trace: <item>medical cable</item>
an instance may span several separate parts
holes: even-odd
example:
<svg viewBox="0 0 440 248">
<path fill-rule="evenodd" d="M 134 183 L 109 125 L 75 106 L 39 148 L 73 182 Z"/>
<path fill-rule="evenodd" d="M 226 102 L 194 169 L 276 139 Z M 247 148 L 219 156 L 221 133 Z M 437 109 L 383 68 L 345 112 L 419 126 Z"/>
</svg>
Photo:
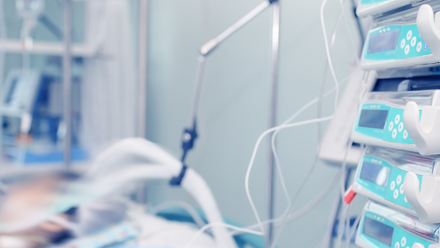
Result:
<svg viewBox="0 0 440 248">
<path fill-rule="evenodd" d="M 327 0 L 324 0 L 321 5 L 321 24 L 323 32 L 325 43 L 326 51 L 330 69 L 336 85 L 338 84 L 337 80 L 333 66 L 331 59 L 331 56 L 327 39 L 327 34 L 325 26 L 324 15 L 324 11 Z M 342 164 L 341 174 L 341 197 L 344 195 L 345 191 L 344 183 L 345 181 L 345 173 L 346 161 L 348 153 L 348 151 L 351 147 L 351 138 L 350 140 L 346 152 L 344 156 L 344 160 Z M 340 0 L 342 12 L 345 10 L 343 2 Z M 358 60 L 359 60 L 356 53 L 357 64 L 358 63 L 359 64 Z M 340 240 L 338 236 L 338 241 Z M 336 100 L 337 102 L 337 98 L 335 98 Z M 352 42 L 351 38 L 350 41 Z"/>
<path fill-rule="evenodd" d="M 344 225 L 345 225 L 343 230 L 345 231 L 341 234 L 344 235 L 345 235 L 345 242 L 350 242 L 349 237 L 349 233 L 351 232 L 350 223 L 350 219 L 352 207 L 351 209 L 352 204 L 351 206 L 350 204 L 347 210 L 345 221 Z"/>
<path fill-rule="evenodd" d="M 362 215 L 360 213 L 356 218 L 351 229 L 347 239 L 346 242 L 346 248 L 349 248 L 349 245 L 352 238 L 354 234 L 357 229 L 357 227 L 361 219 Z M 364 205 L 363 203 L 362 205 Z"/>
<path fill-rule="evenodd" d="M 254 149 L 251 161 L 247 171 L 245 180 L 246 192 L 249 201 L 255 217 L 256 217 L 260 231 L 256 231 L 229 225 L 222 223 L 212 223 L 208 224 L 201 229 L 198 233 L 196 233 L 194 237 L 189 244 L 184 247 L 189 247 L 203 231 L 213 226 L 221 226 L 231 228 L 231 229 L 242 230 L 252 234 L 260 235 L 264 235 L 264 230 L 262 222 L 259 216 L 254 203 L 252 200 L 249 189 L 249 182 L 250 172 L 252 169 L 254 160 L 255 160 L 256 153 L 261 142 L 264 137 L 269 134 L 277 130 L 292 127 L 296 127 L 314 123 L 324 121 L 331 120 L 333 117 L 333 115 L 321 118 L 317 119 L 317 118 L 309 120 L 288 124 L 275 127 L 269 129 L 262 133 L 258 139 Z"/>
<path fill-rule="evenodd" d="M 353 36 L 350 28 L 348 24 L 347 15 L 345 15 L 345 0 L 339 0 L 339 3 L 344 14 L 343 15 L 345 25 L 348 33 L 348 37 L 353 50 L 353 52 L 355 55 L 356 65 L 359 66 L 360 62 L 359 55 L 358 51 L 357 51 L 353 40 Z"/>
<path fill-rule="evenodd" d="M 315 158 L 312 167 L 300 186 L 299 189 L 294 197 L 294 202 L 302 192 L 304 187 L 312 173 L 315 169 L 318 161 L 318 156 L 320 152 L 321 134 L 321 122 L 319 122 L 317 127 L 318 139 L 318 144 Z M 324 73 L 322 81 L 320 88 L 320 91 L 318 99 L 318 118 L 322 117 L 321 116 L 321 110 L 323 94 L 324 84 L 325 86 L 326 77 L 328 66 L 328 62 L 327 60 L 324 69 Z M 333 50 L 334 45 L 337 31 L 339 27 L 341 21 L 344 14 L 345 9 L 342 8 L 338 17 L 333 33 L 331 37 L 331 42 L 330 49 Z M 280 230 L 278 235 L 273 243 L 272 248 L 276 244 L 282 232 L 285 227 L 285 223 Z M 278 157 L 274 145 L 274 136 L 272 139 L 272 150 L 275 156 L 278 160 Z M 294 203 L 287 207 L 287 213 L 290 212 L 292 207 Z M 273 135 L 275 136 L 278 134 L 276 133 Z M 285 121 L 288 122 L 290 121 Z"/>
<path fill-rule="evenodd" d="M 334 117 L 333 115 L 326 117 L 317 119 L 313 119 L 294 123 L 282 125 L 275 127 L 269 129 L 262 133 L 255 144 L 253 152 L 249 166 L 246 174 L 246 178 L 245 183 L 247 195 L 253 211 L 258 223 L 257 225 L 261 231 L 256 231 L 224 224 L 225 223 L 211 223 L 206 225 L 197 233 L 192 240 L 186 247 L 192 244 L 203 231 L 215 225 L 227 227 L 233 229 L 239 230 L 245 232 L 258 235 L 264 235 L 264 229 L 260 218 L 257 211 L 254 203 L 250 195 L 249 188 L 249 178 L 250 172 L 253 166 L 253 162 L 255 159 L 256 153 L 261 142 L 264 137 L 268 134 L 284 128 L 295 127 L 314 123 L 329 120 Z M 294 114 L 296 116 L 303 112 L 306 109 L 319 100 L 316 98 L 310 102 L 305 106 Z M 336 87 L 326 93 L 326 96 L 330 94 L 334 91 L 338 91 L 340 88 Z"/>
<path fill-rule="evenodd" d="M 343 212 L 342 210 L 342 215 L 339 222 L 337 232 L 336 246 L 334 246 L 338 248 L 341 247 L 342 238 L 345 227 L 345 219 L 350 206 L 351 205 L 344 205 Z"/>
<path fill-rule="evenodd" d="M 324 12 L 325 6 L 328 0 L 323 0 L 322 4 L 321 5 L 321 24 L 323 32 L 325 42 L 325 46 L 330 69 L 334 80 L 336 85 L 338 84 L 336 75 L 333 66 L 329 49 L 328 39 L 326 30 L 325 25 L 324 16 Z M 345 192 L 344 181 L 345 183 L 345 170 L 346 160 L 348 152 L 348 150 L 347 149 L 342 167 L 341 174 L 342 174 L 341 179 L 341 196 L 343 196 Z M 342 235 L 340 238 L 338 236 L 338 245 L 340 244 L 339 240 L 342 239 Z M 337 97 L 335 97 L 335 106 L 337 102 Z M 344 213 L 342 217 L 345 217 Z M 344 11 L 345 8 L 342 7 Z"/>
<path fill-rule="evenodd" d="M 351 148 L 352 144 L 352 140 L 350 136 L 344 155 L 344 157 L 342 165 L 342 176 L 340 192 L 342 199 L 345 194 L 345 190 L 346 186 L 345 187 L 346 175 L 346 166 L 348 153 Z M 363 96 L 366 92 L 366 84 L 365 79 L 369 77 L 369 72 L 365 72 L 363 78 L 362 82 L 363 88 L 360 92 L 359 98 L 357 102 L 357 107 L 359 107 L 359 105 Z M 347 208 L 351 205 L 347 205 L 343 200 L 341 204 L 344 204 L 344 208 L 340 219 L 339 226 L 340 229 L 341 223 L 345 220 L 350 218 L 350 216 L 346 214 L 348 210 Z M 337 241 L 337 246 L 335 247 L 340 247 L 342 238 L 342 236 L 339 229 Z M 353 129 L 354 123 L 353 123 L 351 127 L 351 129 Z M 334 222 L 332 226 L 333 227 L 334 226 Z"/>
<path fill-rule="evenodd" d="M 369 76 L 369 73 L 371 72 L 365 72 L 363 77 L 362 84 L 362 88 L 357 102 L 356 104 L 358 109 L 364 95 L 366 92 L 367 87 L 366 86 L 366 80 Z M 345 179 L 346 167 L 348 153 L 350 149 L 352 144 L 352 140 L 350 136 L 343 162 L 342 166 L 344 175 L 344 177 Z M 341 186 L 342 192 L 341 190 L 342 196 L 341 194 L 342 198 L 345 194 L 346 186 L 343 184 L 341 184 Z M 350 219 L 350 216 L 346 214 L 345 218 Z M 353 122 L 351 129 L 355 128 L 354 127 L 354 124 Z M 346 204 L 345 201 L 342 201 L 342 204 Z M 349 225 L 345 228 L 349 229 Z"/>
<path fill-rule="evenodd" d="M 291 117 L 289 119 L 290 121 L 297 117 L 298 116 L 314 104 L 318 102 L 319 98 L 317 97 L 306 104 L 300 109 Z M 324 94 L 324 97 L 326 97 L 333 93 L 335 91 L 335 87 Z M 341 81 L 341 85 L 345 84 L 351 76 L 351 74 Z M 325 194 L 322 194 L 316 197 L 314 201 L 318 201 L 319 203 L 320 198 L 319 196 L 323 196 Z M 274 220 L 269 220 L 265 222 L 272 221 L 276 221 Z M 325 192 L 329 192 L 327 191 L 322 191 Z M 282 177 L 281 180 L 283 180 Z M 255 227 L 255 225 L 252 226 Z M 282 218 L 277 218 L 280 219 Z M 330 185 L 332 185 L 331 183 Z M 258 225 L 257 223 L 256 225 Z"/>
<path fill-rule="evenodd" d="M 321 20 L 321 24 L 324 37 L 325 47 L 328 63 L 335 85 L 336 90 L 335 95 L 334 108 L 336 111 L 339 95 L 339 86 L 338 81 L 333 65 L 331 58 L 331 54 L 330 50 L 329 45 L 326 28 L 325 26 L 324 15 L 324 8 L 328 0 L 324 0 L 321 6 L 321 12 L 320 10 Z"/>
<path fill-rule="evenodd" d="M 153 208 L 149 211 L 151 214 L 156 215 L 160 213 L 162 211 L 173 207 L 177 207 L 186 211 L 191 217 L 195 223 L 197 225 L 201 228 L 206 225 L 206 223 L 200 216 L 197 212 L 194 207 L 185 202 L 179 201 L 168 201 L 170 202 L 165 202 L 158 205 Z"/>
<path fill-rule="evenodd" d="M 318 121 L 322 121 L 330 118 L 328 118 L 327 116 L 327 118 L 323 118 L 323 120 L 311 120 L 298 123 L 296 123 L 289 125 L 284 126 L 275 128 L 272 128 L 272 131 L 269 132 L 271 132 L 281 128 L 285 128 L 291 126 L 295 126 L 302 125 L 315 122 Z M 250 231 L 252 232 L 250 233 L 261 234 L 261 232 L 258 232 L 258 233 L 251 230 L 247 230 Z M 135 176 L 140 177 L 140 176 L 137 172 Z M 126 177 L 130 177 L 131 179 L 131 176 L 128 176 L 126 175 L 122 178 Z M 118 174 L 119 179 L 121 179 L 120 174 Z M 239 230 L 244 230 L 243 228 L 239 228 Z M 113 179 L 112 183 L 114 184 L 115 182 Z M 216 223 L 215 225 L 219 224 L 223 224 L 221 223 Z M 318 99 L 314 100 L 317 101 L 317 100 Z M 144 169 L 146 169 L 145 166 Z M 208 227 L 203 227 L 206 228 Z M 108 152 L 110 152 L 109 150 Z M 156 170 L 155 172 L 157 172 Z M 144 175 L 143 177 L 145 177 Z"/>
<path fill-rule="evenodd" d="M 250 175 L 256 155 L 257 151 L 262 140 L 265 136 L 271 133 L 285 128 L 294 127 L 325 121 L 332 119 L 334 115 L 329 116 L 321 118 L 317 118 L 309 120 L 297 122 L 296 123 L 284 124 L 267 130 L 260 135 L 254 147 L 254 148 L 246 175 L 245 185 L 246 189 L 247 196 L 258 222 L 258 223 L 262 223 L 260 219 L 255 206 L 252 200 L 249 189 L 249 179 Z M 295 117 L 299 115 L 309 107 L 315 103 L 318 102 L 318 98 L 311 101 L 295 113 L 294 116 Z M 339 89 L 336 87 L 330 91 L 326 95 L 330 95 L 333 91 L 337 91 Z M 264 230 L 261 224 L 259 224 L 261 230 Z"/>
<path fill-rule="evenodd" d="M 337 197 L 333 204 L 332 208 L 331 208 L 329 217 L 327 222 L 327 226 L 323 239 L 321 243 L 321 248 L 328 248 L 330 247 L 330 243 L 332 239 L 333 230 L 334 226 L 334 220 L 335 220 L 338 213 L 339 207 L 341 200 L 342 196 L 340 196 L 340 194 L 339 190 L 337 190 L 338 192 Z"/>
<path fill-rule="evenodd" d="M 321 202 L 327 195 L 337 184 L 339 180 L 339 173 L 337 173 L 334 177 L 332 181 L 326 186 L 324 191 L 323 191 L 318 195 L 311 201 L 300 209 L 293 213 L 287 216 L 287 222 L 289 222 L 293 221 L 307 213 L 317 206 L 317 204 Z M 282 219 L 281 217 L 276 219 L 263 221 L 264 224 L 271 223 L 275 223 L 275 224 L 280 226 L 279 222 L 283 222 L 283 217 Z M 254 225 L 246 227 L 246 228 L 253 229 L 258 227 L 258 224 L 254 224 Z M 235 235 L 239 235 L 245 232 L 239 232 L 235 231 L 230 234 Z"/>
</svg>

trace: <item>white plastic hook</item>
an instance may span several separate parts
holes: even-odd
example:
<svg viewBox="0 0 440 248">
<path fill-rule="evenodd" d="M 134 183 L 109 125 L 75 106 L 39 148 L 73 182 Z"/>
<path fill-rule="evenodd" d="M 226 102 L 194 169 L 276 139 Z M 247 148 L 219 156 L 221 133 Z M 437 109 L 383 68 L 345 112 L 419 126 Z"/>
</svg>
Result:
<svg viewBox="0 0 440 248">
<path fill-rule="evenodd" d="M 404 124 L 407 131 L 409 135 L 414 142 L 418 151 L 421 155 L 425 155 L 440 154 L 440 107 L 434 106 L 428 106 L 423 108 L 422 116 L 420 117 L 419 109 L 418 104 L 410 100 L 406 105 L 404 110 L 403 119 Z"/>
<path fill-rule="evenodd" d="M 434 18 L 434 13 L 432 7 L 427 4 L 423 4 L 419 9 L 417 17 L 417 27 L 420 34 L 422 38 L 426 43 L 430 49 L 433 55 L 436 59 L 440 61 L 440 19 L 436 23 L 437 18 L 440 18 L 440 13 L 439 11 L 435 15 L 435 21 Z"/>
<path fill-rule="evenodd" d="M 422 184 L 419 191 L 420 182 L 417 175 L 412 172 L 408 172 L 405 177 L 404 182 L 404 188 L 405 196 L 411 206 L 412 206 L 421 222 L 427 224 L 440 223 L 440 175 L 427 175 L 423 176 Z"/>
</svg>

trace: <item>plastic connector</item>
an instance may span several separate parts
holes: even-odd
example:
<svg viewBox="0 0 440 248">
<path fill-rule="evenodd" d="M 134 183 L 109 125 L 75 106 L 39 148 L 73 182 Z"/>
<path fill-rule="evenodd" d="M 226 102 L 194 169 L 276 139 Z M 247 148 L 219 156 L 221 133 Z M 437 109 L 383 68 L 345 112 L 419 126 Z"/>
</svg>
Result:
<svg viewBox="0 0 440 248">
<path fill-rule="evenodd" d="M 189 150 L 193 148 L 194 146 L 195 141 L 198 136 L 196 131 L 195 128 L 191 129 L 188 128 L 184 130 L 182 138 L 182 149 L 185 150 Z"/>
<path fill-rule="evenodd" d="M 190 150 L 194 147 L 195 141 L 197 138 L 198 137 L 196 129 L 196 125 L 195 122 L 193 128 L 185 128 L 182 137 L 181 148 L 182 146 L 183 154 L 181 160 L 182 163 L 184 163 L 187 153 Z"/>
<path fill-rule="evenodd" d="M 403 119 L 404 124 L 407 131 L 409 135 L 414 142 L 418 151 L 422 155 L 427 155 L 440 154 L 440 111 L 440 107 L 432 106 L 424 107 L 422 114 L 420 119 L 420 109 L 418 105 L 414 101 L 409 101 L 406 105 L 404 110 Z"/>
<path fill-rule="evenodd" d="M 182 165 L 182 168 L 178 176 L 171 178 L 170 183 L 171 186 L 181 186 L 181 184 L 184 178 L 188 167 L 186 165 Z"/>
<path fill-rule="evenodd" d="M 201 55 L 206 56 L 210 53 L 219 45 L 219 41 L 216 39 L 212 39 L 204 44 L 200 49 L 200 51 Z"/>
<path fill-rule="evenodd" d="M 345 203 L 349 205 L 353 200 L 357 194 L 355 191 L 354 192 L 351 186 L 346 192 L 344 196 L 344 199 L 343 199 Z"/>
</svg>

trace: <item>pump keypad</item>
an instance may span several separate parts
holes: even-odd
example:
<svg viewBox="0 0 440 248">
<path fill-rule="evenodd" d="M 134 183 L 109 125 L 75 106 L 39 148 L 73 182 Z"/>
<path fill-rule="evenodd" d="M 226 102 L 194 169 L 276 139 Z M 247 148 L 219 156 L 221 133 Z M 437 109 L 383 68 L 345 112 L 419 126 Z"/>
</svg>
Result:
<svg viewBox="0 0 440 248">
<path fill-rule="evenodd" d="M 389 116 L 387 122 L 388 123 L 387 128 L 385 131 L 383 138 L 385 141 L 389 141 L 395 143 L 401 143 L 412 144 L 414 143 L 412 139 L 408 136 L 407 130 L 405 129 L 402 116 L 403 116 L 403 109 L 392 108 L 390 111 Z"/>
<path fill-rule="evenodd" d="M 408 203 L 404 194 L 403 183 L 403 181 L 405 177 L 407 172 L 396 167 L 393 167 L 390 172 L 388 180 L 388 185 L 389 185 L 388 189 L 385 194 L 385 199 L 408 208 L 412 208 L 410 204 Z"/>
</svg>

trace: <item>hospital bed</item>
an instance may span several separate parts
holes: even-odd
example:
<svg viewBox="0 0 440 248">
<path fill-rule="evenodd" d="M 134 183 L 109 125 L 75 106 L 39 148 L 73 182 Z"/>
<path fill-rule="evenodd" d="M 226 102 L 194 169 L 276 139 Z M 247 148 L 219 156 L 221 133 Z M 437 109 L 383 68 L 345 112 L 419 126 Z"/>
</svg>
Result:
<svg viewBox="0 0 440 248">
<path fill-rule="evenodd" d="M 46 219 L 66 227 L 73 235 L 69 241 L 53 246 L 59 248 L 83 248 L 116 247 L 242 247 L 264 247 L 264 241 L 262 237 L 249 234 L 237 235 L 233 237 L 227 228 L 227 224 L 238 227 L 237 223 L 223 218 L 218 208 L 214 197 L 209 187 L 202 177 L 193 170 L 184 166 L 176 159 L 156 145 L 146 140 L 136 138 L 119 141 L 99 155 L 87 173 L 78 180 L 68 185 L 55 203 L 56 207 L 46 213 Z M 126 201 L 128 208 L 125 218 L 121 218 L 117 221 L 92 232 L 80 225 L 84 216 L 99 213 L 100 206 L 111 206 L 109 210 L 96 219 L 104 219 L 123 208 L 118 205 L 127 200 L 118 198 L 131 189 L 126 185 L 132 185 L 137 182 L 156 179 L 166 180 L 185 189 L 202 208 L 196 211 L 204 223 L 213 225 L 205 233 L 199 232 L 191 215 L 179 208 L 167 208 L 160 211 L 155 215 L 145 213 L 145 208 Z M 67 221 L 51 217 L 51 215 L 69 212 L 73 207 L 77 211 L 77 222 L 72 224 Z M 182 242 L 175 246 L 171 241 L 181 238 Z M 93 221 L 86 220 L 88 226 L 94 226 Z M 6 229 L 0 225 L 0 232 L 4 233 Z M 164 233 L 157 233 L 161 226 Z M 208 245 L 199 245 L 206 241 Z M 142 237 L 143 242 L 139 242 L 139 237 Z M 0 248 L 3 242 L 0 238 Z M 156 241 L 151 243 L 152 239 Z"/>
</svg>

